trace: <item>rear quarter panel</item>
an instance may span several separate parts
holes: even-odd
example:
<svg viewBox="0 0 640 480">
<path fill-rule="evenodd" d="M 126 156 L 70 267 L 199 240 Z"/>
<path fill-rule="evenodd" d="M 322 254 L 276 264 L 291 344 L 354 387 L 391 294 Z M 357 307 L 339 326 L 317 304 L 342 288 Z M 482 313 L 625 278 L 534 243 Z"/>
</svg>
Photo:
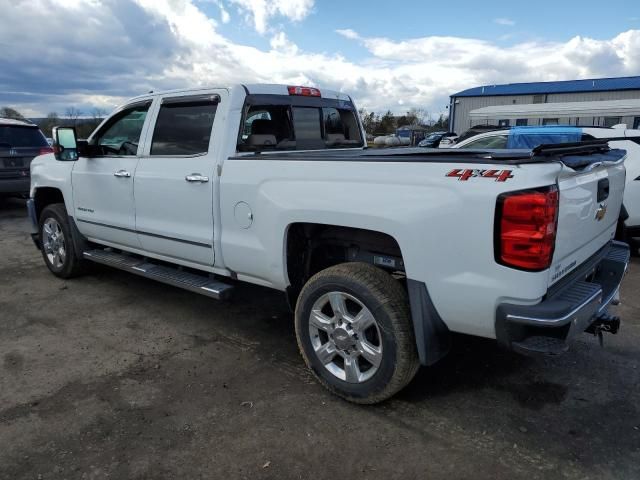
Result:
<svg viewBox="0 0 640 480">
<path fill-rule="evenodd" d="M 528 273 L 501 266 L 494 261 L 494 218 L 497 197 L 500 193 L 555 184 L 561 166 L 555 163 L 516 166 L 443 163 L 354 161 L 342 162 L 318 160 L 302 161 L 280 160 L 263 156 L 258 158 L 230 159 L 225 162 L 221 185 L 221 245 L 225 266 L 238 273 L 238 278 L 280 289 L 288 285 L 285 258 L 286 233 L 289 225 L 298 221 L 354 227 L 382 232 L 394 237 L 400 246 L 409 278 L 425 282 L 438 312 L 451 330 L 486 337 L 495 337 L 495 310 L 498 303 L 505 302 L 531 304 L 539 302 L 547 290 L 548 272 Z M 490 178 L 471 178 L 466 181 L 446 176 L 453 168 L 511 169 L 513 177 L 503 183 Z M 253 214 L 251 227 L 235 217 L 234 208 L 240 201 L 248 204 Z"/>
</svg>

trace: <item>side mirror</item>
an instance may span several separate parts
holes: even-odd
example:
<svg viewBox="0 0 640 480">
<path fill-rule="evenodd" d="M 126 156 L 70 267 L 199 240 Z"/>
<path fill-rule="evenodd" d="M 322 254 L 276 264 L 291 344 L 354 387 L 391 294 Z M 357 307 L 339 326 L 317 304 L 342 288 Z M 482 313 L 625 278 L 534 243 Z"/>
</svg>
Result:
<svg viewBox="0 0 640 480">
<path fill-rule="evenodd" d="M 65 161 L 75 161 L 78 157 L 78 148 L 75 128 L 71 127 L 55 127 L 52 129 L 53 141 L 53 147 L 56 160 Z"/>
</svg>

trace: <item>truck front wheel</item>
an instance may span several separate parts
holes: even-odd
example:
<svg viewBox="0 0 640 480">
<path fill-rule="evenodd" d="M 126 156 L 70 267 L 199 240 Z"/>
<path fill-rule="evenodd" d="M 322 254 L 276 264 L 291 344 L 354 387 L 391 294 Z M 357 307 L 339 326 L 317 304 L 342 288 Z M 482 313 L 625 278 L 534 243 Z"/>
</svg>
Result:
<svg viewBox="0 0 640 480">
<path fill-rule="evenodd" d="M 298 344 L 305 362 L 322 384 L 332 392 L 352 402 L 370 404 L 379 402 L 389 398 L 409 383 L 417 371 L 419 364 L 407 295 L 402 286 L 387 273 L 371 265 L 363 263 L 345 263 L 328 268 L 314 275 L 303 288 L 297 302 L 295 316 L 295 325 Z"/>
<path fill-rule="evenodd" d="M 50 204 L 44 208 L 40 216 L 39 225 L 39 232 L 42 255 L 45 262 L 50 271 L 55 275 L 61 278 L 71 278 L 81 273 L 84 265 L 83 261 L 79 259 L 75 251 L 72 239 L 68 216 L 64 204 Z"/>
</svg>

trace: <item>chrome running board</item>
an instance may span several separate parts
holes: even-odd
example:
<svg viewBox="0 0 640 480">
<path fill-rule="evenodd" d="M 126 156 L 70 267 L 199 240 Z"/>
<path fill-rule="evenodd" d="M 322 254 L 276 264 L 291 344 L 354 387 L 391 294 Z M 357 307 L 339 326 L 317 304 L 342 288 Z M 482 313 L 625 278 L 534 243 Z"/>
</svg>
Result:
<svg viewBox="0 0 640 480">
<path fill-rule="evenodd" d="M 229 298 L 234 287 L 213 278 L 205 274 L 198 274 L 180 270 L 174 267 L 154 264 L 141 257 L 102 249 L 95 249 L 83 252 L 85 259 L 122 270 L 170 285 L 181 288 L 213 298 L 223 300 Z"/>
</svg>

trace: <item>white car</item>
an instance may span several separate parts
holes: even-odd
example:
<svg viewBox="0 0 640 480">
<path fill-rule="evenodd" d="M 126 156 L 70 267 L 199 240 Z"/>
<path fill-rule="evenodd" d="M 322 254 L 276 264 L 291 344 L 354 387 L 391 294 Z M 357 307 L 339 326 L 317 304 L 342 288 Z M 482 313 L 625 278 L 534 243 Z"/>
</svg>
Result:
<svg viewBox="0 0 640 480">
<path fill-rule="evenodd" d="M 448 135 L 441 140 L 438 145 L 438 148 L 450 148 L 454 146 L 456 142 L 459 137 L 458 135 L 452 134 L 453 135 Z"/>
<path fill-rule="evenodd" d="M 533 148 L 541 144 L 559 143 L 601 139 L 609 139 L 611 148 L 618 148 L 627 150 L 627 158 L 625 162 L 627 173 L 624 200 L 624 208 L 628 215 L 623 226 L 618 232 L 619 238 L 632 244 L 637 252 L 638 243 L 631 240 L 635 237 L 640 237 L 640 130 L 621 128 L 587 127 L 555 126 L 544 126 L 542 127 L 518 127 L 481 133 L 461 141 L 451 148 L 475 149 Z"/>
<path fill-rule="evenodd" d="M 482 151 L 408 149 L 363 150 L 365 134 L 350 96 L 317 88 L 277 85 L 238 85 L 230 87 L 151 93 L 133 99 L 112 113 L 85 142 L 76 139 L 74 128 L 54 128 L 55 153 L 37 157 L 31 165 L 30 215 L 34 226 L 33 237 L 50 272 L 64 279 L 81 273 L 86 262 L 97 262 L 215 298 L 227 298 L 240 280 L 284 291 L 295 312 L 296 337 L 304 360 L 322 384 L 335 393 L 353 402 L 374 403 L 390 397 L 412 379 L 420 364 L 432 365 L 449 351 L 450 331 L 496 339 L 505 347 L 522 353 L 555 355 L 564 352 L 572 338 L 585 330 L 617 332 L 620 320 L 607 314 L 607 306 L 615 300 L 630 257 L 627 245 L 613 240 L 622 202 L 625 175 L 623 150 L 610 150 L 603 144 L 530 151 L 503 152 L 495 157 Z"/>
</svg>

